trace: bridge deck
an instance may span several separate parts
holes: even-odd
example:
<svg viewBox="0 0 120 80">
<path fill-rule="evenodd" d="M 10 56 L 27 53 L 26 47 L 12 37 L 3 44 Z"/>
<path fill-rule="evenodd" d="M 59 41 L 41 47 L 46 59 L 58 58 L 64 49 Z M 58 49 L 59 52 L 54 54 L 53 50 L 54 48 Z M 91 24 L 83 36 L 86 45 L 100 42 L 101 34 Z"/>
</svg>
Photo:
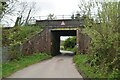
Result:
<svg viewBox="0 0 120 80">
<path fill-rule="evenodd" d="M 36 20 L 36 24 L 40 24 L 45 26 L 54 27 L 82 27 L 83 25 L 83 19 L 78 20 L 76 19 L 60 19 L 58 20 Z"/>
</svg>

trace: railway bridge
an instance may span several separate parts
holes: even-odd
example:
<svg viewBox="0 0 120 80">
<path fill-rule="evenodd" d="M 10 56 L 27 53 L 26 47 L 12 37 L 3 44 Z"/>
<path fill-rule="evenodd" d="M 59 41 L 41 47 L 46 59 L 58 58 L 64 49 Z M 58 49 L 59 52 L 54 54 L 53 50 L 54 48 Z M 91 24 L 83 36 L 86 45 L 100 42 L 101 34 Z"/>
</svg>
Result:
<svg viewBox="0 0 120 80">
<path fill-rule="evenodd" d="M 45 26 L 45 27 L 42 32 L 39 33 L 34 36 L 29 40 L 25 43 L 24 44 L 22 49 L 23 49 L 22 51 L 26 54 L 31 54 L 35 52 L 44 52 L 49 53 L 54 56 L 60 54 L 60 37 L 63 36 L 76 36 L 76 43 L 77 51 L 81 53 L 82 51 L 82 53 L 87 51 L 89 45 L 90 39 L 86 34 L 82 34 L 81 32 L 84 27 L 83 24 L 84 26 L 84 21 L 81 17 L 81 19 L 65 19 L 49 20 L 36 20 L 36 24 L 39 25 Z"/>
</svg>

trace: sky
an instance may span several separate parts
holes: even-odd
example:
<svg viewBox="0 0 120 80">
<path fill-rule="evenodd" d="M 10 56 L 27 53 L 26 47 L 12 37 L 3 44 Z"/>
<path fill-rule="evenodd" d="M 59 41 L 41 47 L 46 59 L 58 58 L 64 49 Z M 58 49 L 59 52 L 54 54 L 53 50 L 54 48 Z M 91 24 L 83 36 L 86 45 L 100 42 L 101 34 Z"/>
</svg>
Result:
<svg viewBox="0 0 120 80">
<path fill-rule="evenodd" d="M 78 6 L 80 3 L 81 2 L 87 2 L 91 0 L 18 0 L 21 2 L 36 2 L 37 3 L 37 7 L 39 8 L 36 14 L 36 15 L 41 16 L 46 16 L 50 14 L 51 12 L 51 14 L 60 15 L 72 15 L 73 13 L 77 13 L 75 12 L 80 10 Z M 116 0 L 95 0 L 98 1 L 118 1 Z"/>
<path fill-rule="evenodd" d="M 39 7 L 39 10 L 36 12 L 39 13 L 35 15 L 45 16 L 50 14 L 51 12 L 51 14 L 60 15 L 70 15 L 74 13 L 78 10 L 79 10 L 78 3 L 79 5 L 80 0 L 18 0 L 20 1 L 24 2 L 22 1 L 26 2 L 24 1 L 29 2 L 36 2 L 37 3 L 37 7 Z"/>
</svg>

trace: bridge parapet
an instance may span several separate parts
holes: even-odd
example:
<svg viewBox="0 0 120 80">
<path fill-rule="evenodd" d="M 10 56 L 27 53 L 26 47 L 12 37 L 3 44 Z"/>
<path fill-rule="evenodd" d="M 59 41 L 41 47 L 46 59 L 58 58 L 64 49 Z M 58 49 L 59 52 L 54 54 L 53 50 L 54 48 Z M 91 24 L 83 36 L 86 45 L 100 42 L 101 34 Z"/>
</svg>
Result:
<svg viewBox="0 0 120 80">
<path fill-rule="evenodd" d="M 52 15 L 51 17 L 49 16 L 36 16 L 29 18 L 32 20 L 54 20 L 67 19 L 71 19 L 71 16 L 73 15 Z"/>
<path fill-rule="evenodd" d="M 80 20 L 74 19 L 61 19 L 59 20 L 36 20 L 36 24 L 38 24 L 39 26 L 39 24 L 44 26 L 51 27 L 83 27 L 83 19 L 78 19 Z"/>
</svg>

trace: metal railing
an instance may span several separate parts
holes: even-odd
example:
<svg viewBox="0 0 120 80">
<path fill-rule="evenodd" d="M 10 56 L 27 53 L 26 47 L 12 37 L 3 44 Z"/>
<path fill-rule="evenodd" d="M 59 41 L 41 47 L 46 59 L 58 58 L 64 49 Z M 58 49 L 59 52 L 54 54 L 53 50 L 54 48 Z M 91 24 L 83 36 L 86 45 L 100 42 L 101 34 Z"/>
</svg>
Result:
<svg viewBox="0 0 120 80">
<path fill-rule="evenodd" d="M 40 21 L 47 20 L 47 21 L 52 20 L 69 20 L 73 18 L 71 16 L 73 15 L 55 15 L 50 18 L 47 17 L 49 16 L 35 16 L 30 18 L 29 24 L 36 24 L 36 21 Z"/>
<path fill-rule="evenodd" d="M 36 20 L 60 20 L 72 19 L 71 16 L 73 15 L 55 15 L 53 16 L 49 19 L 49 17 L 47 16 L 38 16 L 30 17 L 29 24 L 36 24 Z"/>
<path fill-rule="evenodd" d="M 71 19 L 71 16 L 73 15 L 55 15 L 51 17 L 53 20 L 64 19 Z M 35 17 L 31 17 L 31 19 L 40 20 L 48 20 L 48 17 L 50 16 L 33 16 Z"/>
</svg>

